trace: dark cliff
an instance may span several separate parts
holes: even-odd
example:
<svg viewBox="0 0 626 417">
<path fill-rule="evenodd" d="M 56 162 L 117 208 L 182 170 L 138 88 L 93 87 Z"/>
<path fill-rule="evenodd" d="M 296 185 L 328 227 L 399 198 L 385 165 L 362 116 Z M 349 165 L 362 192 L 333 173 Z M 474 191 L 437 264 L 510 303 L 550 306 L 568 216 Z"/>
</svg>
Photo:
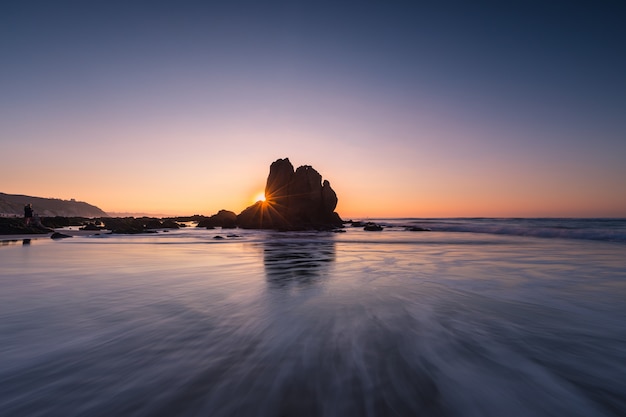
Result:
<svg viewBox="0 0 626 417">
<path fill-rule="evenodd" d="M 82 217 L 91 218 L 109 216 L 104 211 L 97 207 L 84 202 L 72 200 L 66 200 L 19 195 L 0 193 L 0 213 L 3 215 L 11 215 L 24 216 L 24 205 L 31 203 L 34 210 L 37 215 L 44 217 L 62 216 L 67 217 Z"/>
</svg>

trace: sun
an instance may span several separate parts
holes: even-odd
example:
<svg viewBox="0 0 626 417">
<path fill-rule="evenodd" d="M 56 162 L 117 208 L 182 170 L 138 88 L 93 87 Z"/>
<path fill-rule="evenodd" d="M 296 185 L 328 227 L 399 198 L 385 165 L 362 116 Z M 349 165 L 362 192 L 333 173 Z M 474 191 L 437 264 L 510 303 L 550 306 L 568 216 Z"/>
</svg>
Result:
<svg viewBox="0 0 626 417">
<path fill-rule="evenodd" d="M 266 199 L 265 194 L 263 191 L 256 194 L 256 196 L 254 198 L 254 202 L 263 201 L 267 200 Z"/>
</svg>

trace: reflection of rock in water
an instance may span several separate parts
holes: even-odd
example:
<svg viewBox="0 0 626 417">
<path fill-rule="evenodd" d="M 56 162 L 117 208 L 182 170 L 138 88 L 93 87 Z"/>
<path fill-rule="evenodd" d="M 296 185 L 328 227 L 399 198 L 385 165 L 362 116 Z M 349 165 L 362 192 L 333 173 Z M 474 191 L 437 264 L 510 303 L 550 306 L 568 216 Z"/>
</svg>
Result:
<svg viewBox="0 0 626 417">
<path fill-rule="evenodd" d="M 281 287 L 292 285 L 310 285 L 319 282 L 325 275 L 330 262 L 335 261 L 335 244 L 333 240 L 315 240 L 299 241 L 278 239 L 266 241 L 264 245 L 264 260 L 265 270 L 268 282 Z"/>
</svg>

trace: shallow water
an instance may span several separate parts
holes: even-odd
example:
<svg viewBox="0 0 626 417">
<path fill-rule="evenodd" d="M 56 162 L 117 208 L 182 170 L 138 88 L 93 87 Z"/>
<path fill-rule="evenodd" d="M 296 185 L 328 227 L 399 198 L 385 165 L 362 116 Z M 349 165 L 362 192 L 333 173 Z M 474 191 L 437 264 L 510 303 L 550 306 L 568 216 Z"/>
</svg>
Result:
<svg viewBox="0 0 626 417">
<path fill-rule="evenodd" d="M 392 227 L 379 234 L 353 228 L 344 233 L 286 233 L 235 230 L 239 237 L 226 237 L 231 231 L 184 230 L 153 235 L 77 237 L 59 242 L 39 238 L 26 245 L 19 241 L 0 245 L 0 409 L 3 415 L 16 416 L 418 416 L 620 416 L 626 414 L 626 249 L 624 243 L 449 232 L 415 233 Z"/>
</svg>

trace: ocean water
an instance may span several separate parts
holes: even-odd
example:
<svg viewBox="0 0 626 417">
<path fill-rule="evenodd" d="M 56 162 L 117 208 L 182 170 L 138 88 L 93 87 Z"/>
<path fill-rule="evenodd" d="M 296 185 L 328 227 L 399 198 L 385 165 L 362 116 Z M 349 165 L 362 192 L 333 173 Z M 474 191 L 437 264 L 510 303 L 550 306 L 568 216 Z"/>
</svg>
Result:
<svg viewBox="0 0 626 417">
<path fill-rule="evenodd" d="M 345 233 L 282 233 L 269 231 L 184 229 L 156 234 L 83 236 L 59 241 L 44 239 L 5 241 L 0 245 L 0 416 L 585 416 L 626 416 L 626 220 L 527 219 L 381 219 L 387 226 L 382 233 L 347 227 Z M 410 232 L 404 226 L 431 228 L 429 232 Z"/>
</svg>

